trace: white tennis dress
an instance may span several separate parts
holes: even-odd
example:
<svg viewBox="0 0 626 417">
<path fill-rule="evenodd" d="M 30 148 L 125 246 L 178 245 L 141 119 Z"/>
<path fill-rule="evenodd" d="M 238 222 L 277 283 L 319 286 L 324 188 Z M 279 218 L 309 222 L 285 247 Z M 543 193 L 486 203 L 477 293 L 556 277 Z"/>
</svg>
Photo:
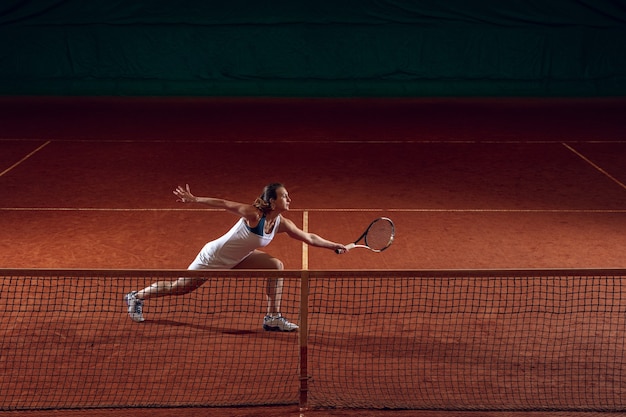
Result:
<svg viewBox="0 0 626 417">
<path fill-rule="evenodd" d="M 273 239 L 280 223 L 281 216 L 277 217 L 272 231 L 267 235 L 264 231 L 266 218 L 263 216 L 256 227 L 252 228 L 247 225 L 244 218 L 240 219 L 229 231 L 219 238 L 209 242 L 202 248 L 193 262 L 189 265 L 188 269 L 192 270 L 207 269 L 231 269 L 251 254 L 256 249 L 267 246 Z"/>
</svg>

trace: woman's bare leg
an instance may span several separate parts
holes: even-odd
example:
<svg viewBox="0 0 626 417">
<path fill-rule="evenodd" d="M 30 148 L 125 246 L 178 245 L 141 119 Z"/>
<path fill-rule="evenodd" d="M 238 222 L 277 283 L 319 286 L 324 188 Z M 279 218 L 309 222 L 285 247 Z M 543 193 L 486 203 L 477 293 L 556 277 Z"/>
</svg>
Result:
<svg viewBox="0 0 626 417">
<path fill-rule="evenodd" d="M 172 281 L 161 281 L 155 282 L 149 286 L 139 291 L 132 291 L 124 296 L 128 309 L 129 318 L 136 322 L 144 322 L 143 311 L 144 300 L 152 298 L 174 295 L 182 295 L 193 291 L 200 287 L 206 280 L 205 278 L 187 277 L 182 277 Z M 198 269 L 197 265 L 193 264 L 188 269 Z"/>
<path fill-rule="evenodd" d="M 148 300 L 146 299 L 172 295 L 182 295 L 194 291 L 207 281 L 203 278 L 193 278 L 185 277 L 172 281 L 158 281 L 139 291 L 135 295 L 137 299 L 144 300 Z"/>
<path fill-rule="evenodd" d="M 236 269 L 270 269 L 281 270 L 284 268 L 283 264 L 279 259 L 275 258 L 264 252 L 256 250 L 240 263 L 233 268 Z M 283 278 L 267 278 L 265 290 L 267 303 L 267 314 L 271 316 L 276 316 L 280 315 L 280 311 L 283 288 Z"/>
</svg>

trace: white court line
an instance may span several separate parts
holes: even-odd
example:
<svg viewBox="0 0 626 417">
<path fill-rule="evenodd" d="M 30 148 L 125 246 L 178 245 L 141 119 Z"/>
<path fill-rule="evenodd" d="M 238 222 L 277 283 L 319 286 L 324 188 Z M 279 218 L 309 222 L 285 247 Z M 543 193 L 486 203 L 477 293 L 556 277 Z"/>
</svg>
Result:
<svg viewBox="0 0 626 417">
<path fill-rule="evenodd" d="M 451 209 L 407 208 L 386 208 L 388 209 L 380 208 L 352 208 L 336 209 L 307 209 L 311 212 L 395 212 L 418 213 L 626 213 L 626 209 L 475 209 L 469 208 Z M 297 211 L 292 208 L 291 211 Z"/>
<path fill-rule="evenodd" d="M 303 242 L 302 245 L 302 270 L 308 270 L 309 264 L 308 250 L 308 246 L 307 244 Z M 303 211 L 303 225 L 302 230 L 306 233 L 308 233 L 308 211 L 304 210 L 306 211 Z"/>
<path fill-rule="evenodd" d="M 213 209 L 209 208 L 203 209 L 186 209 L 164 208 L 99 208 L 77 207 L 7 207 L 3 208 L 0 208 L 0 211 L 75 211 L 98 212 L 186 212 L 184 211 L 193 212 L 221 212 L 226 210 L 220 209 Z"/>
<path fill-rule="evenodd" d="M 608 178 L 610 179 L 622 188 L 626 190 L 626 185 L 610 174 L 602 168 L 589 159 L 579 152 L 572 147 L 565 143 L 562 144 L 562 145 L 578 156 L 597 170 Z"/>
<path fill-rule="evenodd" d="M 406 208 L 308 208 L 306 209 L 290 209 L 291 212 L 306 212 L 308 222 L 308 213 L 313 212 L 360 212 L 364 213 L 375 212 L 420 213 L 626 213 L 626 209 L 476 209 L 468 208 L 452 209 Z M 48 211 L 85 212 L 225 212 L 225 210 L 208 208 L 199 209 L 153 208 L 91 208 L 69 207 L 0 207 L 0 211 L 23 211 L 44 212 Z"/>
<path fill-rule="evenodd" d="M 235 140 L 227 139 L 223 140 L 215 139 L 188 139 L 184 138 L 162 139 L 109 139 L 87 138 L 69 139 L 62 138 L 52 139 L 49 141 L 64 142 L 68 142 L 113 143 L 180 143 L 223 144 L 314 144 L 530 144 L 562 144 L 564 139 L 542 140 L 506 139 L 461 139 L 425 140 L 409 139 L 383 140 L 326 139 L 312 140 L 284 139 L 278 139 L 258 140 L 254 139 L 246 140 Z M 568 140 L 569 143 L 618 144 L 625 144 L 626 140 L 604 140 L 590 139 L 588 140 Z M 38 138 L 0 138 L 0 142 L 16 141 L 29 142 L 27 141 L 37 142 L 46 139 Z"/>
<path fill-rule="evenodd" d="M 1 177 L 12 170 L 18 166 L 23 162 L 42 149 L 46 146 L 51 143 L 51 141 L 47 141 L 17 162 L 2 172 L 0 173 L 0 177 Z"/>
</svg>

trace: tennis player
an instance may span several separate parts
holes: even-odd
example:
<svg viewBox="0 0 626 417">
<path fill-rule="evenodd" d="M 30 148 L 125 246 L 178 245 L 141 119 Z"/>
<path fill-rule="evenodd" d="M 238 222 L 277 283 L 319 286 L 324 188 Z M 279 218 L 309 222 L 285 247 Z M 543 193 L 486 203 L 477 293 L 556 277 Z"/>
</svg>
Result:
<svg viewBox="0 0 626 417">
<path fill-rule="evenodd" d="M 283 269 L 283 262 L 258 249 L 268 245 L 277 233 L 287 233 L 290 237 L 313 246 L 330 249 L 344 254 L 347 250 L 344 245 L 327 240 L 315 234 L 305 232 L 299 228 L 290 220 L 281 215 L 289 209 L 291 199 L 285 187 L 279 183 L 273 183 L 266 186 L 253 204 L 240 203 L 217 198 L 199 197 L 192 194 L 188 184 L 185 188 L 178 186 L 173 192 L 181 203 L 202 203 L 212 207 L 224 209 L 240 217 L 239 221 L 223 236 L 206 244 L 188 268 L 190 270 L 215 269 Z M 139 291 L 133 291 L 125 295 L 129 317 L 136 322 L 145 321 L 142 313 L 144 301 L 150 298 L 174 295 L 182 295 L 194 291 L 204 283 L 207 279 L 186 277 L 171 281 L 158 281 Z M 287 332 L 297 330 L 298 326 L 282 316 L 280 310 L 283 282 L 283 278 L 270 278 L 266 283 L 267 313 L 263 320 L 263 328 L 268 331 L 282 331 Z"/>
</svg>

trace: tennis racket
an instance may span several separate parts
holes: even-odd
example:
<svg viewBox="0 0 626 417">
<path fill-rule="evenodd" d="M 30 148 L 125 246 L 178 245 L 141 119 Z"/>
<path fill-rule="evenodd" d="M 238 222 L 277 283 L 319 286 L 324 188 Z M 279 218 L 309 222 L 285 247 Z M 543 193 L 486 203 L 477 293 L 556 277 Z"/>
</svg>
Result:
<svg viewBox="0 0 626 417">
<path fill-rule="evenodd" d="M 391 219 L 384 217 L 380 217 L 371 222 L 363 234 L 353 243 L 345 245 L 346 249 L 350 250 L 354 248 L 365 248 L 375 252 L 381 252 L 388 248 L 393 242 L 395 234 L 395 226 Z M 338 249 L 335 252 L 339 254 L 342 251 Z"/>
</svg>

